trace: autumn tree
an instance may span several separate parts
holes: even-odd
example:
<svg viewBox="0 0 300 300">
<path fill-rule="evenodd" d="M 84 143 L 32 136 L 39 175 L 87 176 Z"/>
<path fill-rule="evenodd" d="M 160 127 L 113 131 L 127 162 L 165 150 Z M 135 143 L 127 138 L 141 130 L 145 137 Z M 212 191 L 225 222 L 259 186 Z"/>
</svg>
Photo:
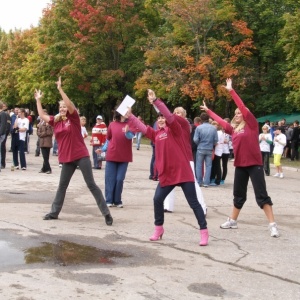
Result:
<svg viewBox="0 0 300 300">
<path fill-rule="evenodd" d="M 146 52 L 146 62 L 147 68 L 142 76 L 136 81 L 136 90 L 142 90 L 149 86 L 153 87 L 163 97 L 174 105 L 184 103 L 187 108 L 191 110 L 191 106 L 197 106 L 204 99 L 213 104 L 221 98 L 222 105 L 218 105 L 219 109 L 224 111 L 226 105 L 226 115 L 230 114 L 230 103 L 225 101 L 227 95 L 219 86 L 229 76 L 242 75 L 239 84 L 244 84 L 243 79 L 253 70 L 244 68 L 244 62 L 250 57 L 253 46 L 251 37 L 252 33 L 245 22 L 236 18 L 236 12 L 230 1 L 188 0 L 181 1 L 177 0 L 167 1 L 166 7 L 161 9 L 161 14 L 165 20 L 164 29 L 161 36 L 154 36 Z"/>
</svg>

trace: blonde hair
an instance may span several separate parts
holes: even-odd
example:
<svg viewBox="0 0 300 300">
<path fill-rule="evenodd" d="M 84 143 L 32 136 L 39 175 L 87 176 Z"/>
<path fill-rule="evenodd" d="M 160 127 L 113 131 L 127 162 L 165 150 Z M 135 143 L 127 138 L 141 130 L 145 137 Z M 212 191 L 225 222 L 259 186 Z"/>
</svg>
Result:
<svg viewBox="0 0 300 300">
<path fill-rule="evenodd" d="M 233 117 L 233 119 L 231 121 L 231 125 L 234 129 L 235 134 L 236 133 L 239 132 L 244 129 L 244 128 L 246 124 L 246 122 L 244 120 L 239 123 L 238 124 L 235 120 L 235 117 Z M 235 111 L 240 110 L 238 108 L 234 111 L 237 112 Z"/>
<path fill-rule="evenodd" d="M 65 120 L 66 118 L 67 117 L 62 117 L 59 112 L 58 114 L 54 116 L 54 123 Z M 66 103 L 62 100 L 60 100 L 59 103 L 60 106 L 62 103 Z"/>
<path fill-rule="evenodd" d="M 182 107 L 176 107 L 174 110 L 174 114 L 176 112 L 180 112 L 184 118 L 185 116 L 186 118 L 186 114 L 187 114 L 185 109 Z"/>
</svg>

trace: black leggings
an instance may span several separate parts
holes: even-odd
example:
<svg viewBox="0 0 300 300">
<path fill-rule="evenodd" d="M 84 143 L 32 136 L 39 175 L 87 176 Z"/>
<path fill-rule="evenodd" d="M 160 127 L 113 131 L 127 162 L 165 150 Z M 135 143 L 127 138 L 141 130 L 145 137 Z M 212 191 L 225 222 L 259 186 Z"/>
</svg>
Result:
<svg viewBox="0 0 300 300">
<path fill-rule="evenodd" d="M 266 204 L 273 205 L 271 199 L 268 195 L 266 188 L 263 166 L 250 166 L 248 167 L 236 167 L 235 171 L 234 180 L 234 192 L 233 190 L 234 196 L 234 206 L 238 209 L 242 208 L 247 199 L 247 188 L 249 179 L 250 177 L 253 187 L 257 204 L 261 209 Z"/>
</svg>

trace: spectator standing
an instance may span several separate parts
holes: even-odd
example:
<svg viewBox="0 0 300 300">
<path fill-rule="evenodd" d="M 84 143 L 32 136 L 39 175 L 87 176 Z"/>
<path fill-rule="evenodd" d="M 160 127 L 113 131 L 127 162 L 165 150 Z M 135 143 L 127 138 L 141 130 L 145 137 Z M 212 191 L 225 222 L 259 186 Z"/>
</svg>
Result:
<svg viewBox="0 0 300 300">
<path fill-rule="evenodd" d="M 9 113 L 7 110 L 7 106 L 4 102 L 3 105 L 3 109 L 2 111 L 6 113 L 6 126 L 5 135 L 4 139 L 1 144 L 1 155 L 0 153 L 1 161 L 1 166 L 0 168 L 3 168 L 3 170 L 6 166 L 6 141 L 8 136 L 10 132 L 11 124 L 11 118 Z"/>
<path fill-rule="evenodd" d="M 59 161 L 63 162 L 58 189 L 52 205 L 50 213 L 46 214 L 43 219 L 48 220 L 58 219 L 58 216 L 62 208 L 64 201 L 67 188 L 74 173 L 78 166 L 89 189 L 97 203 L 99 209 L 105 217 L 105 221 L 107 225 L 112 225 L 113 221 L 109 210 L 106 204 L 101 190 L 96 184 L 94 180 L 89 153 L 81 134 L 81 129 L 79 115 L 73 103 L 64 92 L 61 85 L 61 77 L 56 83 L 62 99 L 59 103 L 59 113 L 55 116 L 50 116 L 44 113 L 41 103 L 41 99 L 42 95 L 41 91 L 35 91 L 35 97 L 40 118 L 53 127 L 56 138 L 58 142 L 59 152 Z"/>
<path fill-rule="evenodd" d="M 140 148 L 141 139 L 143 134 L 141 133 L 143 132 L 137 131 L 136 134 L 136 149 L 139 150 Z M 141 116 L 138 116 L 138 119 L 143 123 L 145 122 L 143 121 Z"/>
<path fill-rule="evenodd" d="M 299 158 L 299 154 L 298 149 L 299 145 L 300 133 L 299 121 L 297 120 L 295 120 L 293 124 L 294 125 L 293 132 L 291 138 L 291 161 L 298 160 Z"/>
<path fill-rule="evenodd" d="M 283 154 L 285 145 L 286 145 L 286 137 L 284 133 L 283 132 L 285 131 L 284 127 L 280 126 L 277 126 L 276 128 L 274 140 L 274 147 L 273 151 L 274 159 L 274 164 L 276 168 L 276 172 L 273 176 L 275 177 L 284 178 L 284 174 L 283 174 L 281 162 L 281 158 Z"/>
<path fill-rule="evenodd" d="M 195 133 L 193 140 L 197 145 L 196 172 L 196 177 L 198 182 L 200 186 L 208 187 L 210 183 L 211 170 L 212 166 L 212 161 L 213 147 L 217 144 L 218 140 L 218 136 L 216 128 L 213 125 L 209 124 L 209 118 L 208 114 L 204 112 L 205 113 L 201 113 L 200 117 L 202 124 L 196 128 Z M 203 166 L 205 163 L 205 174 L 203 177 Z"/>
<path fill-rule="evenodd" d="M 43 165 L 39 173 L 44 173 L 49 174 L 53 173 L 49 162 L 50 151 L 52 147 L 53 127 L 47 123 L 42 119 L 41 120 L 37 127 L 37 134 L 39 138 L 39 144 L 43 159 Z M 44 110 L 44 113 L 47 114 L 47 111 Z"/>
<path fill-rule="evenodd" d="M 294 126 L 295 125 L 291 124 L 287 127 L 286 133 L 285 131 L 286 137 L 286 146 L 284 150 L 284 154 L 283 157 L 287 158 L 291 158 L 291 141 L 293 132 L 293 128 Z"/>
<path fill-rule="evenodd" d="M 3 103 L 4 102 L 0 101 L 0 146 L 2 149 L 2 143 L 4 142 L 6 134 L 7 122 L 7 115 L 5 111 L 2 109 L 4 108 Z M 0 162 L 2 161 L 1 158 L 1 150 L 0 153 Z M 0 173 L 1 171 L 2 165 L 1 167 L 0 165 Z"/>
<path fill-rule="evenodd" d="M 96 116 L 96 123 L 94 127 L 92 129 L 92 134 L 91 138 L 90 143 L 92 147 L 93 164 L 93 168 L 96 169 L 101 169 L 102 167 L 102 161 L 98 160 L 98 156 L 96 150 L 101 149 L 101 148 L 104 144 L 106 140 L 107 131 L 107 127 L 105 123 L 104 124 L 103 119 L 101 115 Z"/>
<path fill-rule="evenodd" d="M 215 121 L 214 120 L 211 124 L 216 127 L 218 136 L 218 141 L 214 149 L 214 158 L 212 162 L 212 167 L 210 179 L 210 186 L 216 186 L 220 185 L 221 181 L 222 172 L 221 169 L 221 159 L 223 152 L 223 148 L 224 140 L 225 136 L 221 126 Z"/>
<path fill-rule="evenodd" d="M 221 159 L 222 163 L 222 173 L 221 180 L 220 184 L 223 185 L 227 176 L 228 168 L 228 162 L 230 155 L 230 146 L 231 136 L 225 132 L 224 128 L 222 126 L 223 135 L 224 133 L 223 151 Z M 224 120 L 229 123 L 230 123 L 230 119 L 226 118 Z"/>
<path fill-rule="evenodd" d="M 18 116 L 19 108 L 17 107 L 15 107 L 12 112 L 11 115 L 11 127 L 10 131 L 13 136 L 14 133 L 14 127 L 15 121 Z M 9 152 L 12 152 L 12 148 L 14 141 L 13 142 L 13 137 L 12 135 L 11 142 L 11 146 Z"/>
<path fill-rule="evenodd" d="M 260 149 L 262 156 L 263 165 L 266 177 L 270 175 L 270 164 L 269 160 L 270 154 L 270 145 L 273 143 L 271 134 L 269 132 L 269 125 L 268 127 L 265 123 L 262 128 L 262 132 L 263 133 L 259 134 L 259 143 Z"/>
<path fill-rule="evenodd" d="M 17 169 L 21 168 L 22 170 L 26 170 L 27 168 L 25 153 L 25 145 L 27 134 L 27 132 L 29 128 L 29 121 L 26 117 L 26 112 L 24 108 L 20 108 L 18 113 L 18 117 L 15 120 L 13 127 L 14 132 L 13 145 L 12 152 L 13 150 L 13 160 L 15 168 Z M 19 161 L 18 155 L 19 153 L 21 167 L 20 165 L 19 167 Z"/>
<path fill-rule="evenodd" d="M 226 88 L 229 92 L 238 108 L 236 109 L 234 118 L 230 125 L 220 117 L 210 110 L 209 110 L 204 102 L 200 108 L 208 113 L 210 117 L 220 123 L 225 130 L 226 133 L 232 135 L 233 147 L 235 154 L 235 159 L 234 163 L 235 167 L 234 184 L 234 197 L 233 204 L 234 204 L 231 215 L 220 227 L 224 229 L 237 229 L 237 220 L 241 210 L 247 199 L 247 189 L 249 178 L 251 179 L 257 203 L 264 212 L 269 222 L 269 229 L 272 237 L 279 237 L 279 233 L 274 218 L 272 207 L 273 203 L 267 193 L 264 172 L 262 166 L 262 158 L 257 137 L 259 130 L 257 121 L 255 117 L 232 88 L 232 79 L 226 79 Z"/>
<path fill-rule="evenodd" d="M 85 128 L 86 122 L 86 118 L 83 116 L 81 116 L 80 119 L 81 129 L 81 133 L 84 139 L 88 137 L 88 133 L 86 127 Z"/>
</svg>

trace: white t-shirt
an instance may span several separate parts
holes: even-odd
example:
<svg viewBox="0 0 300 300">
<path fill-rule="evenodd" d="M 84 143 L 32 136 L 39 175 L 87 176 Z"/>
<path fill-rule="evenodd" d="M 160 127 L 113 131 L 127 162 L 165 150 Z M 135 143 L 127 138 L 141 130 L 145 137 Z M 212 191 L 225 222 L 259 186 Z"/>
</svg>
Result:
<svg viewBox="0 0 300 300">
<path fill-rule="evenodd" d="M 282 154 L 285 146 L 286 144 L 286 136 L 282 133 L 274 137 L 274 147 L 273 154 Z M 275 141 L 276 138 L 279 141 Z"/>
<path fill-rule="evenodd" d="M 270 152 L 270 144 L 266 141 L 272 142 L 272 135 L 269 133 L 263 134 L 265 133 L 261 133 L 259 136 L 259 142 L 260 150 L 263 152 Z M 264 136 L 265 140 L 262 139 Z"/>
<path fill-rule="evenodd" d="M 26 131 L 22 132 L 19 131 L 19 139 L 25 141 L 26 139 L 26 132 L 29 128 L 29 120 L 26 118 L 18 118 L 17 121 L 17 125 L 19 129 L 22 128 L 26 128 Z"/>
<path fill-rule="evenodd" d="M 88 136 L 88 134 L 87 130 L 85 126 L 81 126 L 81 133 L 84 138 Z"/>
<path fill-rule="evenodd" d="M 230 138 L 229 134 L 225 133 L 224 134 L 224 138 L 223 149 L 223 153 L 226 154 L 230 154 L 230 150 L 229 146 Z"/>
<path fill-rule="evenodd" d="M 222 130 L 218 130 L 217 132 L 218 136 L 218 142 L 215 146 L 215 155 L 220 156 L 218 157 L 222 156 L 223 152 L 223 147 L 224 139 L 225 135 Z"/>
</svg>

